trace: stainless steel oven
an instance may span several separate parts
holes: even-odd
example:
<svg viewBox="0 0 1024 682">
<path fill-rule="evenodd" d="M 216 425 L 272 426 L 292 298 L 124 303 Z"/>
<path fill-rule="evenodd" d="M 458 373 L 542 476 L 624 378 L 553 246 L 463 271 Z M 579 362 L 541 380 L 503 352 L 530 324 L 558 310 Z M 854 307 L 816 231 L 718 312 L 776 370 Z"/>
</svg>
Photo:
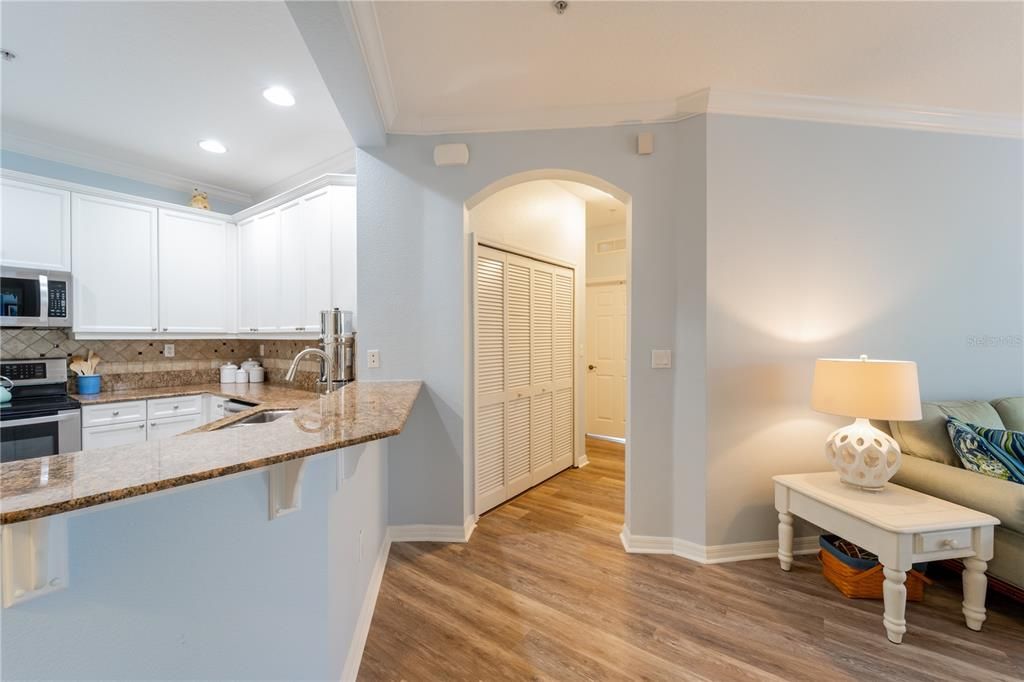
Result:
<svg viewBox="0 0 1024 682">
<path fill-rule="evenodd" d="M 71 327 L 71 273 L 62 272 L 3 267 L 0 271 L 0 326 L 9 327 Z"/>
<path fill-rule="evenodd" d="M 67 359 L 60 359 L 10 360 L 0 363 L 0 375 L 10 379 L 14 386 L 11 402 L 0 405 L 0 461 L 7 462 L 81 450 L 81 405 L 67 394 Z"/>
</svg>

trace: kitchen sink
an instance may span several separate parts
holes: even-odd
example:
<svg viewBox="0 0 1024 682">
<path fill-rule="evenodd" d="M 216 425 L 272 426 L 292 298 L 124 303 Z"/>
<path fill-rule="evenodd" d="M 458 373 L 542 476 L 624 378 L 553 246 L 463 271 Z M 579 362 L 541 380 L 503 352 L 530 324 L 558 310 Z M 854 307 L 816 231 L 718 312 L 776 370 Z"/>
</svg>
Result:
<svg viewBox="0 0 1024 682">
<path fill-rule="evenodd" d="M 250 415 L 220 428 L 226 429 L 270 423 L 289 415 L 295 412 L 295 409 L 280 409 L 276 410 L 267 410 Z"/>
</svg>

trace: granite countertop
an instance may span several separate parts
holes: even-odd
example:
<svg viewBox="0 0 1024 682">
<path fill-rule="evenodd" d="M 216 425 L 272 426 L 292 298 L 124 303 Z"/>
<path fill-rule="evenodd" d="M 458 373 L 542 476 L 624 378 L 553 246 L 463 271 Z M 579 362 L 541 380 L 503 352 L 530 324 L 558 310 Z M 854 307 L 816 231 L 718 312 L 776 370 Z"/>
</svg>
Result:
<svg viewBox="0 0 1024 682">
<path fill-rule="evenodd" d="M 354 382 L 329 395 L 317 397 L 313 393 L 263 384 L 235 386 L 216 384 L 164 389 L 138 389 L 84 397 L 83 404 L 201 393 L 214 393 L 259 403 L 256 407 L 178 436 L 157 441 L 49 456 L 0 464 L 0 524 L 8 524 L 63 513 L 242 472 L 400 434 L 421 386 L 421 382 Z M 296 407 L 296 412 L 270 423 L 234 429 L 214 430 L 259 411 Z"/>
</svg>

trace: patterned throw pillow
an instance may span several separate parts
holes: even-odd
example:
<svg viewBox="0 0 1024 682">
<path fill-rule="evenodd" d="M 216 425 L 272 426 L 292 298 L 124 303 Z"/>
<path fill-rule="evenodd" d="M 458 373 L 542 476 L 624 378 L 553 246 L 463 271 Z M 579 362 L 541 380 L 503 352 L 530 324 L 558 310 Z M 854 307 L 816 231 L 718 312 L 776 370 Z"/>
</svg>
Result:
<svg viewBox="0 0 1024 682">
<path fill-rule="evenodd" d="M 954 450 L 961 460 L 966 469 L 992 477 L 1024 484 L 1024 467 L 1015 457 L 998 445 L 979 435 L 974 426 L 961 421 L 950 416 L 947 420 L 947 427 Z"/>
<path fill-rule="evenodd" d="M 1024 432 L 1008 430 L 1004 430 L 982 427 L 974 425 L 969 425 L 977 434 L 989 442 L 1006 452 L 1020 463 L 1024 463 Z"/>
</svg>

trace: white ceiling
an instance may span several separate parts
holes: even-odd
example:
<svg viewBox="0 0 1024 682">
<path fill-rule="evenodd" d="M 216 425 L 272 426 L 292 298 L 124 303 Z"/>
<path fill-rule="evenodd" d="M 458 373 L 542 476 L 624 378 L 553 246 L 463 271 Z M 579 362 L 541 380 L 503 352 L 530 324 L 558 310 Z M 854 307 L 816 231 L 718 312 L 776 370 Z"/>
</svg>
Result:
<svg viewBox="0 0 1024 682">
<path fill-rule="evenodd" d="M 646 119 L 682 95 L 709 88 L 834 97 L 874 104 L 951 109 L 1020 116 L 1023 107 L 1022 3 L 817 2 L 807 3 L 586 2 L 571 0 L 568 11 L 560 17 L 547 2 L 377 2 L 374 6 L 377 27 L 367 20 L 366 6 L 356 6 L 356 17 L 381 108 L 391 131 L 417 133 L 542 127 L 546 121 L 599 121 L 606 124 Z"/>
<path fill-rule="evenodd" d="M 16 61 L 2 64 L 2 122 L 5 147 L 58 158 L 108 160 L 130 169 L 157 171 L 206 188 L 219 187 L 259 198 L 270 187 L 320 163 L 323 173 L 342 155 L 353 146 L 349 135 L 287 9 L 282 2 L 5 2 L 0 5 L 3 48 L 17 53 Z M 287 109 L 264 101 L 261 90 L 272 84 L 289 87 L 298 103 Z M 198 149 L 198 139 L 215 138 L 227 145 L 229 152 L 218 156 Z"/>
</svg>

